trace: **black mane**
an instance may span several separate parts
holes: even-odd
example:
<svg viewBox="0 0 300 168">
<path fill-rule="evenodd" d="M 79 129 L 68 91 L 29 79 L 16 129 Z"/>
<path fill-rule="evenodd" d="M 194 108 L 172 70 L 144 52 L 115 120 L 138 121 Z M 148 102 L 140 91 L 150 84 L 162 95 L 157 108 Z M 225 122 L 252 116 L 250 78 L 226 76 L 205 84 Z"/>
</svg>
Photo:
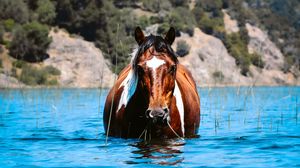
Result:
<svg viewBox="0 0 300 168">
<path fill-rule="evenodd" d="M 161 52 L 165 49 L 169 55 L 170 55 L 172 60 L 177 64 L 178 62 L 177 55 L 173 50 L 169 44 L 160 36 L 156 36 L 151 34 L 150 35 L 146 37 L 144 42 L 138 47 L 138 50 L 132 61 L 132 66 L 133 70 L 135 70 L 137 65 L 139 56 L 140 56 L 148 49 L 152 46 L 154 46 L 154 48 L 157 52 Z"/>
</svg>

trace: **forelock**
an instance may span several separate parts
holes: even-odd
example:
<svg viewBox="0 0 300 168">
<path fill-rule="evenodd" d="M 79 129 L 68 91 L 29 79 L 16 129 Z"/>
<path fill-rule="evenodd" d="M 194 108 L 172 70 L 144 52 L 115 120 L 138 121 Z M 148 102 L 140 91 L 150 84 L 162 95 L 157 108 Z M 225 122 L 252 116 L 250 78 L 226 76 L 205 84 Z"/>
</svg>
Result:
<svg viewBox="0 0 300 168">
<path fill-rule="evenodd" d="M 144 42 L 135 50 L 134 55 L 131 61 L 132 67 L 135 72 L 136 68 L 136 67 L 138 63 L 138 58 L 148 49 L 153 46 L 154 48 L 157 52 L 161 52 L 164 50 L 166 50 L 171 57 L 172 60 L 176 63 L 178 62 L 177 55 L 173 50 L 169 44 L 160 36 L 155 36 L 151 34 L 150 35 L 146 37 Z"/>
</svg>

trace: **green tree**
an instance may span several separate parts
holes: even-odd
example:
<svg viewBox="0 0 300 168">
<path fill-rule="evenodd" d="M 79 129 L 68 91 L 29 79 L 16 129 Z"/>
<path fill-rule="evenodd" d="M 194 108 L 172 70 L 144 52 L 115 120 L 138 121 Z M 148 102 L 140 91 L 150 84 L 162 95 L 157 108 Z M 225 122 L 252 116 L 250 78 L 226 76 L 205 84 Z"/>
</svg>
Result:
<svg viewBox="0 0 300 168">
<path fill-rule="evenodd" d="M 38 6 L 36 10 L 37 16 L 38 16 L 38 20 L 42 23 L 47 24 L 51 24 L 53 23 L 56 16 L 55 7 L 53 3 L 49 0 L 38 0 L 37 4 Z"/>
<path fill-rule="evenodd" d="M 48 37 L 48 34 L 49 30 L 47 26 L 40 24 L 36 22 L 32 22 L 21 26 L 17 28 L 13 34 L 13 38 L 11 44 L 9 48 L 10 55 L 18 59 L 34 62 L 42 61 L 47 58 L 48 58 L 46 51 L 52 39 Z"/>
<path fill-rule="evenodd" d="M 18 23 L 24 23 L 28 21 L 29 19 L 29 11 L 26 4 L 23 0 L 0 0 L 0 19 L 4 20 L 8 19 L 12 19 Z"/>
<path fill-rule="evenodd" d="M 96 37 L 96 33 L 98 29 L 105 29 L 107 23 L 107 19 L 105 17 L 106 13 L 104 12 L 103 3 L 110 3 L 112 6 L 112 2 L 104 1 L 104 2 L 96 0 L 83 0 L 79 1 L 63 0 L 56 0 L 56 11 L 57 13 L 56 22 L 58 25 L 67 29 L 72 33 L 76 33 L 81 35 L 87 40 L 91 41 L 95 41 Z"/>
<path fill-rule="evenodd" d="M 147 10 L 153 12 L 158 12 L 163 10 L 164 11 L 169 11 L 172 7 L 171 3 L 167 0 L 159 1 L 161 0 L 150 0 L 152 1 L 146 0 L 141 1 L 143 2 L 143 7 Z"/>
<path fill-rule="evenodd" d="M 179 34 L 179 30 L 180 31 L 187 33 L 191 36 L 193 35 L 194 31 L 194 26 L 196 22 L 193 15 L 191 11 L 186 9 L 187 8 L 182 7 L 178 7 L 171 11 L 168 17 L 168 23 L 174 27 L 176 27 L 177 32 L 177 36 L 181 35 Z"/>
<path fill-rule="evenodd" d="M 15 25 L 15 23 L 13 19 L 6 19 L 8 20 L 4 20 L 3 23 L 5 30 L 6 31 L 11 32 L 13 29 Z"/>
<path fill-rule="evenodd" d="M 175 7 L 188 7 L 188 1 L 186 0 L 170 0 L 171 4 Z"/>
<path fill-rule="evenodd" d="M 222 10 L 222 4 L 223 6 L 222 0 L 213 0 L 215 1 L 207 0 L 197 0 L 196 3 L 195 7 L 193 10 L 194 17 L 196 18 L 197 24 L 205 33 L 213 35 L 219 38 L 221 37 L 219 36 L 223 36 L 224 30 L 223 14 L 221 10 Z"/>
</svg>

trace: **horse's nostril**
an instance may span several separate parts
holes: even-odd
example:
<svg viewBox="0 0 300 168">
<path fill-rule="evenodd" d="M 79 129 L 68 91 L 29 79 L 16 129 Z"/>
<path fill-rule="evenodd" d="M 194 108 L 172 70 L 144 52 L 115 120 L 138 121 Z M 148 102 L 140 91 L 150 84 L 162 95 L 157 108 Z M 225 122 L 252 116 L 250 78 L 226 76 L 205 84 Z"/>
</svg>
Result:
<svg viewBox="0 0 300 168">
<path fill-rule="evenodd" d="M 146 118 L 153 118 L 153 116 L 151 114 L 151 110 L 147 109 L 149 110 L 146 110 L 145 114 Z"/>
<path fill-rule="evenodd" d="M 169 109 L 170 108 L 167 107 L 163 108 L 163 110 L 165 113 L 165 114 L 169 113 Z"/>
<path fill-rule="evenodd" d="M 162 118 L 163 117 L 165 113 L 162 109 L 158 109 L 154 110 L 152 109 L 147 109 L 149 110 L 146 110 L 145 114 L 147 119 L 148 118 Z"/>
</svg>

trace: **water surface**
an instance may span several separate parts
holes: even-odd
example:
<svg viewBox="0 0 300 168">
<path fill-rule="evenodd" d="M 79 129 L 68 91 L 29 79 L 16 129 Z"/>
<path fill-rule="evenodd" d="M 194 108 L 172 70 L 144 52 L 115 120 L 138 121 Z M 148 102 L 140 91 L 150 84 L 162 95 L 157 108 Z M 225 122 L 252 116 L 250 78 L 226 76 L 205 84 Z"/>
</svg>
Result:
<svg viewBox="0 0 300 168">
<path fill-rule="evenodd" d="M 226 87 L 222 88 L 198 88 L 201 96 L 201 125 L 199 131 L 199 138 L 187 139 L 174 139 L 163 141 L 154 140 L 147 142 L 137 139 L 129 139 L 107 138 L 104 134 L 102 119 L 102 112 L 107 90 L 87 89 L 37 89 L 15 90 L 0 90 L 0 167 L 94 167 L 103 166 L 118 167 L 122 166 L 127 167 L 162 167 L 166 166 L 185 167 L 300 167 L 300 105 L 300 87 L 244 87 L 240 88 L 234 87 Z"/>
</svg>

